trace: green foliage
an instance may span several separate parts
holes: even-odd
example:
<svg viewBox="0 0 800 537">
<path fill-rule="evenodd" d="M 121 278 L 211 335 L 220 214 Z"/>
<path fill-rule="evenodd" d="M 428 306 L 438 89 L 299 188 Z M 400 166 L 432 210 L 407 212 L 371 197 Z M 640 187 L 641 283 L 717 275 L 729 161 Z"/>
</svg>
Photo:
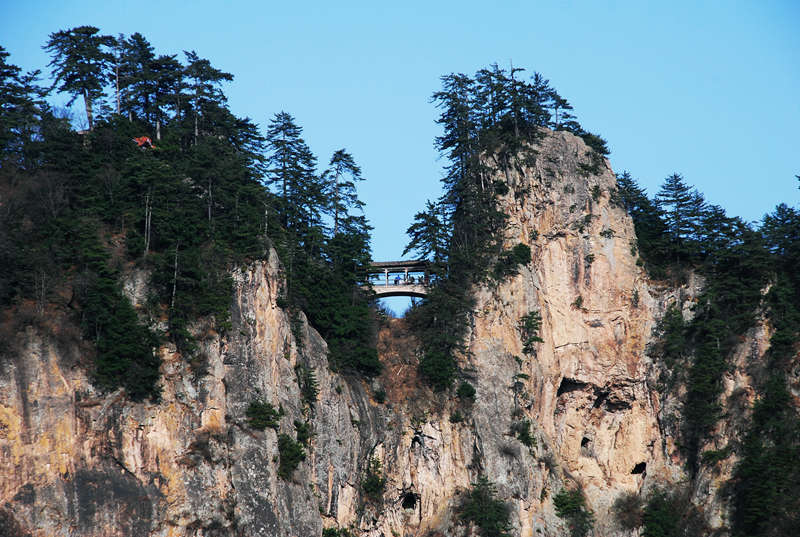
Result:
<svg viewBox="0 0 800 537">
<path fill-rule="evenodd" d="M 741 536 L 778 535 L 791 535 L 800 520 L 800 471 L 797 467 L 797 461 L 800 454 L 800 421 L 791 401 L 791 396 L 786 388 L 786 381 L 782 374 L 776 372 L 769 379 L 764 390 L 764 394 L 754 407 L 753 421 L 742 446 L 741 458 L 734 475 L 734 535 Z"/>
<path fill-rule="evenodd" d="M 663 277 L 670 254 L 668 250 L 668 237 L 665 225 L 661 218 L 659 209 L 648 197 L 645 191 L 639 187 L 628 172 L 617 175 L 617 189 L 615 197 L 632 218 L 637 238 L 637 248 L 646 262 L 649 273 L 654 277 Z"/>
<path fill-rule="evenodd" d="M 84 336 L 95 344 L 96 353 L 94 359 L 93 382 L 102 389 L 111 390 L 121 386 L 125 388 L 129 396 L 136 401 L 147 397 L 158 399 L 160 392 L 158 385 L 160 362 L 154 352 L 159 340 L 147 327 L 141 324 L 131 303 L 122 293 L 118 281 L 118 274 L 109 268 L 109 256 L 95 234 L 92 221 L 83 221 L 77 226 L 74 246 L 77 250 L 82 269 L 81 273 L 84 284 L 79 295 L 82 306 L 82 325 Z"/>
<path fill-rule="evenodd" d="M 673 302 L 667 309 L 658 324 L 655 333 L 657 339 L 655 345 L 648 350 L 653 355 L 657 355 L 665 366 L 660 380 L 667 386 L 671 386 L 675 374 L 679 371 L 687 352 L 688 342 L 686 330 L 686 324 L 680 308 Z"/>
<path fill-rule="evenodd" d="M 594 515 L 588 508 L 585 503 L 585 499 L 581 490 L 572 490 L 563 489 L 553 498 L 557 516 L 567 521 L 570 531 L 571 537 L 584 537 L 591 531 L 594 521 Z"/>
<path fill-rule="evenodd" d="M 302 398 L 304 405 L 306 405 L 308 409 L 313 410 L 319 393 L 318 384 L 315 372 L 310 368 L 304 365 L 300 364 L 295 369 Z"/>
<path fill-rule="evenodd" d="M 93 103 L 103 95 L 107 70 L 113 58 L 108 49 L 115 43 L 113 37 L 98 34 L 99 29 L 91 26 L 81 26 L 50 34 L 48 42 L 44 48 L 51 56 L 52 60 L 49 65 L 53 67 L 53 74 L 59 91 L 67 92 L 72 95 L 69 105 L 79 96 L 84 97 L 89 130 L 94 128 Z"/>
<path fill-rule="evenodd" d="M 412 329 L 419 335 L 422 345 L 420 372 L 425 380 L 437 390 L 447 389 L 452 383 L 457 372 L 454 356 L 462 350 L 470 312 L 474 303 L 471 287 L 488 275 L 500 279 L 516 273 L 520 264 L 530 263 L 532 253 L 527 245 L 521 244 L 508 251 L 502 251 L 502 232 L 507 217 L 497 209 L 497 195 L 504 195 L 510 184 L 510 172 L 535 163 L 536 145 L 548 127 L 573 132 L 603 150 L 601 139 L 583 130 L 568 110 L 573 109 L 538 72 L 528 80 L 519 79 L 520 69 L 505 71 L 495 64 L 474 74 L 474 78 L 460 73 L 442 76 L 442 89 L 434 94 L 432 101 L 442 110 L 438 122 L 443 128 L 443 134 L 436 139 L 436 146 L 447 161 L 443 180 L 445 193 L 436 204 L 429 203 L 426 211 L 418 214 L 409 230 L 411 241 L 407 249 L 433 256 L 439 274 L 436 283 L 422 303 L 412 309 L 406 316 Z"/>
<path fill-rule="evenodd" d="M 458 411 L 454 411 L 449 417 L 449 421 L 452 423 L 460 423 L 464 421 L 464 416 Z"/>
<path fill-rule="evenodd" d="M 510 250 L 506 250 L 501 253 L 496 261 L 492 271 L 492 277 L 497 280 L 501 280 L 506 277 L 514 275 L 518 273 L 518 266 L 530 263 L 531 259 L 531 251 L 529 246 L 520 242 Z"/>
<path fill-rule="evenodd" d="M 149 275 L 153 297 L 146 312 L 152 319 L 167 318 L 167 336 L 193 365 L 202 361 L 192 356 L 198 347 L 193 335 L 200 317 L 213 318 L 213 328 L 222 332 L 230 328 L 229 311 L 233 285 L 229 272 L 233 264 L 265 254 L 264 209 L 268 196 L 258 181 L 260 138 L 252 123 L 234 117 L 224 106 L 224 96 L 205 100 L 200 111 L 189 105 L 179 112 L 164 101 L 174 76 L 182 77 L 180 65 L 166 57 L 155 57 L 144 38 L 125 40 L 124 46 L 86 26 L 51 34 L 48 45 L 60 90 L 85 97 L 91 132 L 78 136 L 40 101 L 32 78 L 15 75 L 16 86 L 30 97 L 17 96 L 27 127 L 11 116 L 9 124 L 20 134 L 35 128 L 37 137 L 25 136 L 2 148 L 3 190 L 9 192 L 6 211 L 0 220 L 0 265 L 8 267 L 0 271 L 0 298 L 4 304 L 35 296 L 44 308 L 56 286 L 73 291 L 72 306 L 81 320 L 85 339 L 95 345 L 94 383 L 105 390 L 123 386 L 132 398 L 157 397 L 158 363 L 152 349 L 160 342 L 144 325 L 121 292 L 117 267 L 127 263 Z M 95 113 L 107 75 L 112 48 L 120 68 L 120 86 L 124 91 L 122 105 L 129 108 L 129 119 Z M 156 142 L 158 149 L 138 149 L 132 137 L 163 134 Z M 184 120 L 193 114 L 203 129 L 194 134 Z M 147 84 L 143 77 L 156 74 L 155 65 L 165 68 Z"/>
<path fill-rule="evenodd" d="M 616 521 L 623 530 L 633 530 L 642 526 L 643 522 L 643 503 L 639 495 L 633 492 L 624 492 L 618 496 L 614 503 L 612 508 Z"/>
<path fill-rule="evenodd" d="M 456 396 L 463 400 L 474 400 L 476 395 L 476 391 L 474 387 L 470 383 L 466 381 L 462 381 L 459 385 L 456 391 Z"/>
<path fill-rule="evenodd" d="M 316 170 L 316 158 L 301 136 L 302 130 L 288 113 L 281 112 L 272 119 L 267 132 L 268 166 L 266 183 L 274 189 L 276 196 L 273 201 L 275 246 L 284 265 L 287 279 L 286 300 L 296 311 L 301 309 L 328 344 L 330 362 L 332 369 L 371 377 L 379 374 L 382 368 L 374 346 L 375 329 L 368 296 L 358 290 L 370 261 L 369 236 L 370 227 L 363 215 L 352 214 L 353 210 L 360 211 L 363 205 L 355 195 L 355 182 L 362 180 L 361 173 L 352 156 L 343 149 L 335 152 L 326 171 L 318 177 Z M 332 219 L 333 227 L 329 229 L 324 226 L 325 217 Z"/>
<path fill-rule="evenodd" d="M 534 310 L 523 316 L 518 323 L 518 329 L 520 332 L 523 346 L 522 349 L 524 353 L 530 355 L 536 353 L 535 343 L 540 343 L 544 340 L 539 336 L 542 320 L 541 315 L 538 311 Z"/>
<path fill-rule="evenodd" d="M 306 458 L 306 454 L 302 444 L 294 440 L 288 435 L 282 433 L 278 435 L 279 464 L 278 475 L 285 480 L 290 480 L 294 471 L 299 465 Z"/>
<path fill-rule="evenodd" d="M 325 528 L 323 530 L 322 537 L 355 537 L 355 534 L 346 528 Z"/>
<path fill-rule="evenodd" d="M 769 282 L 771 261 L 762 235 L 740 219 L 727 217 L 720 207 L 707 204 L 701 194 L 686 184 L 680 175 L 674 174 L 667 178 L 653 201 L 649 200 L 628 173 L 617 177 L 617 197 L 633 218 L 637 234 L 637 245 L 648 269 L 654 276 L 680 275 L 686 265 L 692 266 L 706 277 L 705 287 L 694 308 L 694 317 L 689 324 L 684 323 L 679 311 L 669 310 L 660 324 L 661 340 L 654 352 L 663 359 L 667 373 L 663 380 L 672 385 L 671 371 L 685 370 L 687 391 L 683 407 L 682 438 L 691 471 L 696 472 L 699 467 L 701 445 L 720 417 L 723 373 L 729 368 L 729 358 L 741 336 L 754 324 L 756 311 L 762 302 L 762 290 Z M 680 364 L 688 360 L 688 367 Z"/>
<path fill-rule="evenodd" d="M 584 177 L 589 177 L 594 175 L 598 175 L 601 173 L 604 162 L 603 157 L 595 151 L 591 150 L 586 152 L 586 155 L 589 159 L 589 163 L 579 162 L 577 166 L 579 174 Z M 599 194 L 598 197 L 595 201 L 599 201 Z"/>
<path fill-rule="evenodd" d="M 293 424 L 294 424 L 296 432 L 297 441 L 304 446 L 308 447 L 311 438 L 313 434 L 311 430 L 311 423 L 307 421 L 303 422 L 298 420 L 294 420 Z"/>
<path fill-rule="evenodd" d="M 712 466 L 726 459 L 731 455 L 732 451 L 731 445 L 726 447 L 718 450 L 706 450 L 701 453 L 701 463 Z"/>
<path fill-rule="evenodd" d="M 701 537 L 709 534 L 708 529 L 702 514 L 692 504 L 687 491 L 680 489 L 669 492 L 660 489 L 656 489 L 650 493 L 642 514 L 643 527 L 641 533 L 643 537 Z"/>
<path fill-rule="evenodd" d="M 374 502 L 381 502 L 387 480 L 383 474 L 381 462 L 378 458 L 371 457 L 368 462 L 363 479 L 361 483 L 362 492 L 367 499 Z"/>
<path fill-rule="evenodd" d="M 510 520 L 510 507 L 503 501 L 496 497 L 497 493 L 495 486 L 484 476 L 480 476 L 477 482 L 473 483 L 471 489 L 465 496 L 456 511 L 460 520 L 478 526 L 481 537 L 509 537 L 511 527 Z"/>
<path fill-rule="evenodd" d="M 24 74 L 18 66 L 8 63 L 9 53 L 0 45 L 0 115 L 0 158 L 4 168 L 13 167 L 30 167 L 30 148 L 28 143 L 35 135 L 48 112 L 48 108 L 42 97 L 46 91 L 37 85 L 39 71 Z"/>
<path fill-rule="evenodd" d="M 581 128 L 578 133 L 585 143 L 599 156 L 606 156 L 610 154 L 610 151 L 607 146 L 607 142 L 599 135 L 584 131 Z"/>
<path fill-rule="evenodd" d="M 250 403 L 245 414 L 248 419 L 249 426 L 255 429 L 260 430 L 270 427 L 276 430 L 278 429 L 280 418 L 284 415 L 282 408 L 277 411 L 271 403 L 267 403 L 261 400 L 255 400 Z"/>
<path fill-rule="evenodd" d="M 447 389 L 451 386 L 456 374 L 456 366 L 454 360 L 450 355 L 440 352 L 432 351 L 424 354 L 420 361 L 420 365 L 419 369 L 421 374 L 436 391 L 443 391 Z"/>
<path fill-rule="evenodd" d="M 385 402 L 386 398 L 386 391 L 382 388 L 377 389 L 374 394 L 376 400 L 379 404 L 383 404 Z"/>
<path fill-rule="evenodd" d="M 499 180 L 494 180 L 493 184 L 496 194 L 502 196 L 508 193 L 510 189 L 509 190 L 508 184 L 504 182 Z"/>
<path fill-rule="evenodd" d="M 767 296 L 768 314 L 773 330 L 767 355 L 767 369 L 770 373 L 760 390 L 760 397 L 754 405 L 751 422 L 739 452 L 740 459 L 734 473 L 734 503 L 733 532 L 734 536 L 791 535 L 800 524 L 800 469 L 797 464 L 800 454 L 800 418 L 787 384 L 786 372 L 794 358 L 800 336 L 800 273 L 797 268 L 800 263 L 800 212 L 780 204 L 773 213 L 764 218 L 763 233 L 767 247 L 773 257 L 776 276 Z"/>
<path fill-rule="evenodd" d="M 697 468 L 699 451 L 702 441 L 713 428 L 720 415 L 719 397 L 723 391 L 722 379 L 729 366 L 729 358 L 741 336 L 755 323 L 756 311 L 762 300 L 761 291 L 767 282 L 768 257 L 760 236 L 745 227 L 739 231 L 740 239 L 716 254 L 704 290 L 695 306 L 695 315 L 688 329 L 693 344 L 694 356 L 688 371 L 687 394 L 683 410 L 684 419 L 683 434 L 690 467 L 694 472 Z"/>
<path fill-rule="evenodd" d="M 447 216 L 441 203 L 433 203 L 428 199 L 425 211 L 417 213 L 414 218 L 414 223 L 406 230 L 406 234 L 410 237 L 410 241 L 403 251 L 403 256 L 412 251 L 420 258 L 431 260 L 433 273 L 439 273 L 443 268 L 443 263 L 446 257 L 447 247 Z"/>
<path fill-rule="evenodd" d="M 534 447 L 537 445 L 535 437 L 532 436 L 530 430 L 531 423 L 528 419 L 524 420 L 513 422 L 511 426 L 511 432 L 521 443 L 530 448 Z"/>
</svg>

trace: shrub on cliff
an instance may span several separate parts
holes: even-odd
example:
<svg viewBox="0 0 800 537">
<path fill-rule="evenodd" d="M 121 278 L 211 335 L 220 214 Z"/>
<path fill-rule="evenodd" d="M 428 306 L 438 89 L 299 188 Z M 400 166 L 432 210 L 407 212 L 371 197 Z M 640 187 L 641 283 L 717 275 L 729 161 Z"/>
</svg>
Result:
<svg viewBox="0 0 800 537">
<path fill-rule="evenodd" d="M 581 490 L 577 489 L 573 490 L 562 489 L 554 498 L 554 502 L 557 516 L 567 521 L 571 537 L 585 537 L 593 527 L 594 519 L 594 515 L 588 508 L 585 503 L 585 499 Z"/>
<path fill-rule="evenodd" d="M 535 343 L 540 343 L 544 340 L 538 335 L 541 328 L 542 320 L 541 315 L 538 311 L 534 310 L 523 316 L 518 323 L 518 329 L 521 335 L 522 343 L 522 349 L 525 354 L 536 354 Z"/>
<path fill-rule="evenodd" d="M 283 415 L 283 408 L 276 410 L 272 404 L 264 402 L 259 399 L 250 403 L 246 411 L 246 415 L 250 427 L 259 430 L 263 430 L 268 427 L 278 430 L 279 420 Z"/>
<path fill-rule="evenodd" d="M 519 243 L 509 250 L 505 250 L 499 254 L 491 273 L 492 277 L 498 281 L 510 276 L 517 275 L 520 265 L 526 265 L 531 262 L 531 250 L 529 246 L 523 243 Z"/>
<path fill-rule="evenodd" d="M 480 476 L 455 510 L 462 521 L 475 525 L 479 528 L 481 537 L 510 537 L 510 506 L 496 497 L 497 493 L 495 486 L 484 476 Z"/>
<path fill-rule="evenodd" d="M 378 458 L 370 457 L 361 485 L 364 496 L 371 501 L 376 502 L 380 502 L 385 488 L 386 478 L 383 474 L 381 462 Z"/>
<path fill-rule="evenodd" d="M 278 437 L 279 461 L 278 475 L 285 480 L 290 480 L 294 471 L 302 461 L 306 459 L 306 454 L 301 443 L 297 442 L 288 435 L 282 433 Z"/>
</svg>

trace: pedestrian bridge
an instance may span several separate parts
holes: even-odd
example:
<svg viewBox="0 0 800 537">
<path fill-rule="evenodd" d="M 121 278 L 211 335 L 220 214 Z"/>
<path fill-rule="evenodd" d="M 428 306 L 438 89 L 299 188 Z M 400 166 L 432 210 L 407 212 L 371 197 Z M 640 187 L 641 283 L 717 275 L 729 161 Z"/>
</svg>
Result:
<svg viewBox="0 0 800 537">
<path fill-rule="evenodd" d="M 429 288 L 431 276 L 429 272 L 429 263 L 425 260 L 413 260 L 409 261 L 399 261 L 373 262 L 368 271 L 368 284 L 362 287 L 371 287 L 377 298 L 400 296 L 417 297 L 425 297 Z"/>
</svg>

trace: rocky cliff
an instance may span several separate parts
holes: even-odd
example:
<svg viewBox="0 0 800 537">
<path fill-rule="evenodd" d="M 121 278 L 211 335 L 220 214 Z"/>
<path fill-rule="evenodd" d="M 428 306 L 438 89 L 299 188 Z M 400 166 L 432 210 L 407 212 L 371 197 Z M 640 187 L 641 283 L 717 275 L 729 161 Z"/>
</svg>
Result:
<svg viewBox="0 0 800 537">
<path fill-rule="evenodd" d="M 669 303 L 677 301 L 687 311 L 702 282 L 692 281 L 678 290 L 655 286 L 637 264 L 633 226 L 625 211 L 614 203 L 615 178 L 606 161 L 590 172 L 590 151 L 578 137 L 560 131 L 544 138 L 534 167 L 512 174 L 500 205 L 509 216 L 505 240 L 509 247 L 521 242 L 531 246 L 532 262 L 511 278 L 475 289 L 477 302 L 461 367 L 477 392 L 472 402 L 430 392 L 416 379 L 416 341 L 395 320 L 383 328 L 378 346 L 387 370 L 371 383 L 334 373 L 328 367 L 325 342 L 301 319 L 293 334 L 291 318 L 277 303 L 283 283 L 277 255 L 236 272 L 231 329 L 223 336 L 198 322 L 200 366 L 189 363 L 168 345 L 160 349 L 163 393 L 159 403 L 132 403 L 120 392 L 101 394 L 91 387 L 84 365 L 86 350 L 67 328 L 29 325 L 0 366 L 0 524 L 7 535 L 319 536 L 324 527 L 347 527 L 361 536 L 463 535 L 453 511 L 462 493 L 480 475 L 488 476 L 512 508 L 512 535 L 568 535 L 568 525 L 554 514 L 553 498 L 560 490 L 581 487 L 595 516 L 594 535 L 622 535 L 609 510 L 619 494 L 686 479 L 671 420 L 678 400 L 655 389 L 659 369 L 646 354 L 656 323 Z M 279 477 L 278 434 L 295 435 L 295 423 L 308 419 L 312 434 L 305 458 L 289 480 Z M 700 476 L 694 499 L 704 504 L 714 526 L 725 525 L 726 506 L 714 498 L 733 462 L 728 460 L 716 473 Z M 284 410 L 277 429 L 253 430 L 244 417 L 249 404 L 258 399 Z M 380 459 L 386 483 L 382 499 L 366 498 L 361 488 L 371 458 Z M 524 350 L 519 321 L 533 310 L 541 313 L 541 341 Z M 740 366 L 726 380 L 726 397 L 752 397 L 749 379 Z M 743 342 L 737 360 L 766 349 L 766 327 L 760 326 Z M 313 371 L 319 390 L 314 400 L 303 399 L 300 372 Z M 125 288 L 135 303 L 143 300 L 143 277 L 133 274 Z M 383 403 L 374 394 L 386 391 Z"/>
</svg>

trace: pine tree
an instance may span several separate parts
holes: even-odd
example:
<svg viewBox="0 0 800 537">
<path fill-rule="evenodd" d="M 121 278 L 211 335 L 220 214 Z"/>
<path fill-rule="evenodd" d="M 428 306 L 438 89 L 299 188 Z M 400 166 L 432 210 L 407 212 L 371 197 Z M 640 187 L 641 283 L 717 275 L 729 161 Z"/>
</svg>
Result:
<svg viewBox="0 0 800 537">
<path fill-rule="evenodd" d="M 637 248 L 652 274 L 656 276 L 662 276 L 666 265 L 669 261 L 669 250 L 667 229 L 661 217 L 661 212 L 658 208 L 648 197 L 645 191 L 641 189 L 628 171 L 616 175 L 617 188 L 616 197 L 633 220 L 637 239 Z"/>
<path fill-rule="evenodd" d="M 656 202 L 664 217 L 664 222 L 675 244 L 674 248 L 676 260 L 689 256 L 695 252 L 695 245 L 691 242 L 696 238 L 700 219 L 705 209 L 705 203 L 702 196 L 697 191 L 690 188 L 679 174 L 675 173 L 665 179 L 656 197 Z"/>
<path fill-rule="evenodd" d="M 569 112 L 574 109 L 571 104 L 554 90 L 552 90 L 550 94 L 550 98 L 553 110 L 553 119 L 551 126 L 554 130 L 558 130 L 562 128 L 573 124 L 575 118 L 576 117 Z"/>
<path fill-rule="evenodd" d="M 0 161 L 4 161 L 14 154 L 13 158 L 19 165 L 24 157 L 23 152 L 26 142 L 30 142 L 37 129 L 37 124 L 46 105 L 43 100 L 45 91 L 36 84 L 40 71 L 23 74 L 19 67 L 6 61 L 10 54 L 0 47 Z"/>
<path fill-rule="evenodd" d="M 155 119 L 156 129 L 156 139 L 161 141 L 161 128 L 165 121 L 165 112 L 172 109 L 177 116 L 180 112 L 180 97 L 184 88 L 183 77 L 183 67 L 174 55 L 160 55 L 151 64 L 152 80 L 152 115 Z"/>
<path fill-rule="evenodd" d="M 363 180 L 360 167 L 356 164 L 352 156 L 343 148 L 335 152 L 329 161 L 329 168 L 322 174 L 322 180 L 325 184 L 324 190 L 330 201 L 330 211 L 334 219 L 333 232 L 334 236 L 338 234 L 340 229 L 340 222 L 347 214 L 351 208 L 362 209 L 364 204 L 357 198 L 355 182 Z"/>
<path fill-rule="evenodd" d="M 213 67 L 209 60 L 200 58 L 195 51 L 184 51 L 187 64 L 185 72 L 187 77 L 190 81 L 189 88 L 192 95 L 191 102 L 194 115 L 194 136 L 195 144 L 200 133 L 200 119 L 212 115 L 216 108 L 224 107 L 226 100 L 225 96 L 220 87 L 223 82 L 231 82 L 234 76 Z"/>
<path fill-rule="evenodd" d="M 288 230 L 296 233 L 299 240 L 305 242 L 320 231 L 323 213 L 327 204 L 322 183 L 316 174 L 316 158 L 301 136 L 303 130 L 296 125 L 293 117 L 285 112 L 279 112 L 270 122 L 266 136 L 267 149 L 270 153 L 267 159 L 268 168 L 266 180 L 267 184 L 276 187 L 282 203 L 279 209 L 283 226 Z"/>
<path fill-rule="evenodd" d="M 52 67 L 55 80 L 54 87 L 58 85 L 58 90 L 72 95 L 70 106 L 79 96 L 83 97 L 85 106 L 89 130 L 94 129 L 93 103 L 104 96 L 103 87 L 108 77 L 107 70 L 114 60 L 113 56 L 107 49 L 114 46 L 114 38 L 107 35 L 98 35 L 99 29 L 91 26 L 81 26 L 75 28 L 50 34 L 48 43 L 43 47 L 51 54 L 52 60 L 48 65 Z"/>
<path fill-rule="evenodd" d="M 153 79 L 152 66 L 155 59 L 155 54 L 152 46 L 143 35 L 137 32 L 126 38 L 122 36 L 116 41 L 120 56 L 118 70 L 119 74 L 120 112 L 124 112 L 130 120 L 135 116 L 141 119 L 150 121 L 153 107 Z"/>
<path fill-rule="evenodd" d="M 420 258 L 427 258 L 433 263 L 435 273 L 442 269 L 446 258 L 447 246 L 447 238 L 449 234 L 445 215 L 440 205 L 428 200 L 425 211 L 417 213 L 414 218 L 414 223 L 405 231 L 411 239 L 402 254 L 403 256 L 412 251 Z"/>
</svg>

